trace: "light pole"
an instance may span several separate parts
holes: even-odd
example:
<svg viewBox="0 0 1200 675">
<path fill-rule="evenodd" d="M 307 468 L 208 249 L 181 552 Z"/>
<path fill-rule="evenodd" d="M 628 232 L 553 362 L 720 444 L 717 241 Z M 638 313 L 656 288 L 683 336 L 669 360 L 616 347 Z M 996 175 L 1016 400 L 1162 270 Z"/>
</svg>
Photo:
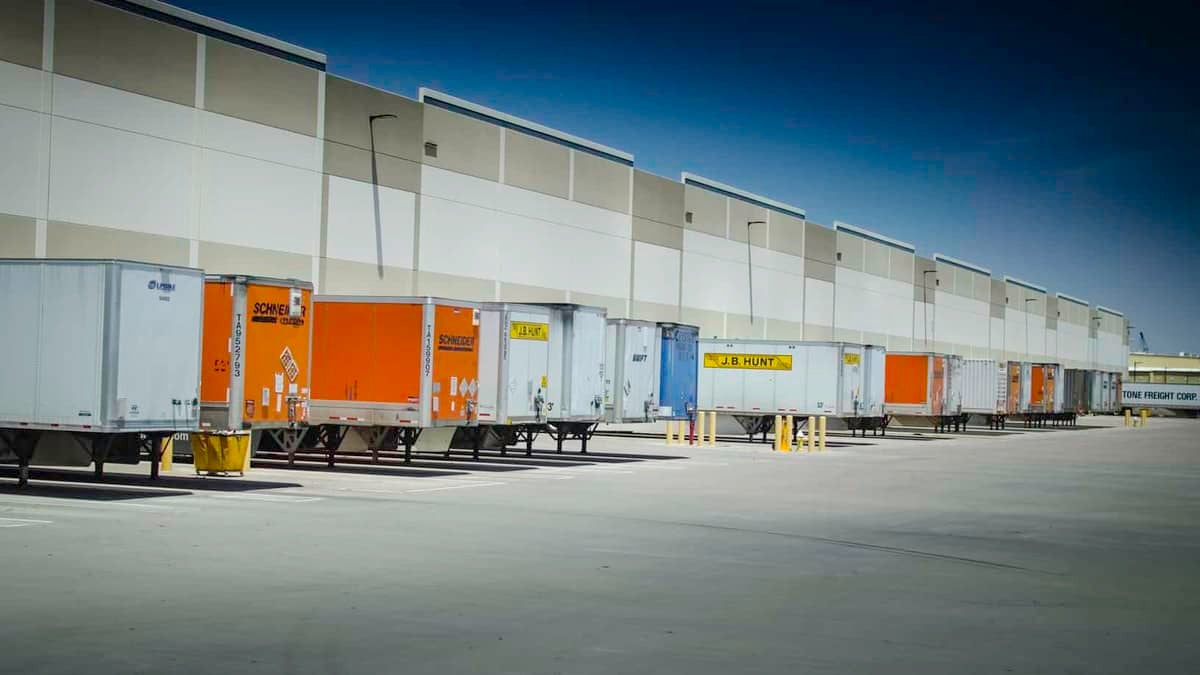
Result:
<svg viewBox="0 0 1200 675">
<path fill-rule="evenodd" d="M 750 323 L 753 327 L 754 316 L 753 309 L 753 294 L 752 275 L 751 252 L 751 245 L 750 240 L 751 226 L 755 224 L 766 224 L 766 221 L 758 220 L 751 220 L 747 222 L 747 262 L 748 278 Z"/>
<path fill-rule="evenodd" d="M 928 294 L 927 296 L 928 287 L 926 275 L 930 274 L 934 274 L 936 284 L 936 269 L 934 270 L 924 270 L 922 273 L 923 299 L 923 340 L 925 344 L 925 350 L 929 351 L 928 339 L 929 335 L 928 310 Z M 936 332 L 935 334 L 935 342 L 936 340 Z"/>
<path fill-rule="evenodd" d="M 398 116 L 392 114 L 378 114 L 369 116 L 369 124 L 371 171 L 377 255 L 377 274 L 381 280 L 384 275 L 384 268 L 382 246 L 382 233 L 380 200 L 378 186 L 378 177 L 375 142 L 374 125 L 375 121 L 381 119 L 394 119 Z"/>
<path fill-rule="evenodd" d="M 1031 361 L 1031 356 L 1029 338 L 1029 322 L 1028 318 L 1029 314 L 1029 303 L 1033 302 L 1037 302 L 1037 298 L 1024 298 L 1025 332 L 1026 360 Z"/>
</svg>

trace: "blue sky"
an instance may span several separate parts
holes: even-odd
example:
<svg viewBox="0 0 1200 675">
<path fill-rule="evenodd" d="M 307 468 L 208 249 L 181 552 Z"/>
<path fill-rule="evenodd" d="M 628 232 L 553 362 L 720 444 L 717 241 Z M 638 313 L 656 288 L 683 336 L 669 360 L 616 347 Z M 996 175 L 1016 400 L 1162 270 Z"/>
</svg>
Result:
<svg viewBox="0 0 1200 675">
<path fill-rule="evenodd" d="M 862 4 L 832 7 L 794 3 L 725 3 L 710 11 L 705 4 L 486 2 L 245 2 L 241 0 L 176 0 L 178 5 L 328 54 L 330 72 L 410 96 L 425 85 L 633 153 L 639 168 L 676 179 L 683 169 L 799 206 L 816 222 L 844 221 L 912 242 L 922 254 L 944 253 L 1125 312 L 1157 351 L 1200 351 L 1200 170 L 1200 101 L 1193 80 L 1200 49 L 1186 31 L 1196 17 L 1164 6 L 1152 12 L 1134 7 L 1126 15 L 1097 13 L 1101 5 L 1005 5 L 992 11 L 966 3 L 893 6 Z"/>
</svg>

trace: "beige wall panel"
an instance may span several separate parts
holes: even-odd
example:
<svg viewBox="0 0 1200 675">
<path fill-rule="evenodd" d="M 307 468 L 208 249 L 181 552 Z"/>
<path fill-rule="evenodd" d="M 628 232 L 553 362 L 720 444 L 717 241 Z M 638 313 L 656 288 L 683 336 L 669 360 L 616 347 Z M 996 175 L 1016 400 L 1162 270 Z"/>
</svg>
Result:
<svg viewBox="0 0 1200 675">
<path fill-rule="evenodd" d="M 680 322 L 700 327 L 699 334 L 701 338 L 724 338 L 724 317 L 722 313 L 699 309 L 685 306 L 680 308 Z"/>
<path fill-rule="evenodd" d="M 861 338 L 862 344 L 875 345 L 881 345 L 886 347 L 889 336 L 885 334 L 866 331 L 863 330 Z"/>
<path fill-rule="evenodd" d="M 207 59 L 205 69 L 205 109 L 223 114 L 312 136 L 316 135 L 318 111 L 318 71 L 256 51 L 215 39 L 208 39 L 206 49 Z"/>
<path fill-rule="evenodd" d="M 566 302 L 566 294 L 564 290 L 502 282 L 500 290 L 500 297 L 502 301 L 524 303 Z"/>
<path fill-rule="evenodd" d="M 574 151 L 574 189 L 573 196 L 575 201 L 623 213 L 629 213 L 631 167 L 593 155 L 583 151 Z"/>
<path fill-rule="evenodd" d="M 982 302 L 991 302 L 991 284 L 990 277 L 982 274 L 975 274 L 974 278 L 973 293 L 973 298 Z"/>
<path fill-rule="evenodd" d="M 319 292 L 327 294 L 358 295 L 412 295 L 412 271 L 404 268 L 384 266 L 381 277 L 378 266 L 365 263 L 323 258 L 320 262 L 320 285 Z"/>
<path fill-rule="evenodd" d="M 601 307 L 606 308 L 608 318 L 624 318 L 626 313 L 625 306 L 626 299 L 607 296 L 595 295 L 578 292 L 571 292 L 571 302 L 577 304 Z"/>
<path fill-rule="evenodd" d="M 728 313 L 726 316 L 726 337 L 732 338 L 753 339 L 761 339 L 764 331 L 763 317 L 757 317 L 753 325 L 751 324 L 749 314 L 744 314 Z"/>
<path fill-rule="evenodd" d="M 833 332 L 832 327 L 815 324 L 805 324 L 804 333 L 804 340 L 809 341 L 829 341 L 833 340 Z"/>
<path fill-rule="evenodd" d="M 890 263 L 890 251 L 895 250 L 888 246 L 875 242 L 864 240 L 864 256 L 863 271 L 878 276 L 886 278 L 889 277 Z"/>
<path fill-rule="evenodd" d="M 415 294 L 473 301 L 492 301 L 495 297 L 495 285 L 493 281 L 461 276 L 424 271 L 416 273 L 416 285 L 414 289 Z"/>
<path fill-rule="evenodd" d="M 888 335 L 887 340 L 886 349 L 890 351 L 911 351 L 913 347 L 913 340 L 907 337 Z"/>
<path fill-rule="evenodd" d="M 1002 305 L 1006 304 L 1006 285 L 1003 280 L 994 278 L 990 280 L 991 290 L 991 303 Z"/>
<path fill-rule="evenodd" d="M 0 214 L 0 257 L 31 257 L 35 256 L 36 238 L 36 221 L 31 218 Z"/>
<path fill-rule="evenodd" d="M 804 276 L 807 278 L 817 279 L 831 283 L 836 283 L 836 269 L 834 265 L 815 261 L 810 259 L 805 261 L 804 270 Z"/>
<path fill-rule="evenodd" d="M 767 209 L 735 199 L 729 198 L 729 239 L 743 243 L 746 241 L 748 228 L 752 245 L 766 248 L 768 226 L 765 224 L 757 224 L 747 228 L 748 221 L 766 221 L 768 217 Z"/>
<path fill-rule="evenodd" d="M 727 233 L 726 224 L 727 220 L 726 197 L 693 185 L 685 185 L 685 229 L 697 231 L 720 237 L 725 237 Z M 686 222 L 686 213 L 692 213 L 691 223 Z"/>
<path fill-rule="evenodd" d="M 889 275 L 891 279 L 906 283 L 915 283 L 914 278 L 915 256 L 911 253 L 893 248 L 889 250 L 890 262 L 890 270 Z"/>
<path fill-rule="evenodd" d="M 777 251 L 797 256 L 804 256 L 804 233 L 806 225 L 805 221 L 786 214 L 772 211 L 770 215 L 770 248 Z"/>
<path fill-rule="evenodd" d="M 684 224 L 684 184 L 634 169 L 633 216 L 676 226 L 682 228 Z"/>
<path fill-rule="evenodd" d="M 1046 328 L 1051 329 L 1056 329 L 1058 320 L 1058 305 L 1057 298 L 1053 296 L 1047 296 L 1045 301 L 1046 305 L 1046 310 L 1045 314 L 1046 318 Z"/>
<path fill-rule="evenodd" d="M 994 318 L 1005 319 L 1005 305 L 1001 304 L 989 304 L 990 310 L 990 317 Z"/>
<path fill-rule="evenodd" d="M 682 250 L 683 240 L 683 229 L 675 226 L 656 221 L 634 216 L 632 226 L 632 233 L 634 241 L 641 241 L 675 249 Z"/>
<path fill-rule="evenodd" d="M 422 156 L 422 161 L 429 165 L 494 181 L 499 180 L 499 147 L 502 128 L 466 116 L 429 105 L 424 105 L 424 142 L 437 144 L 437 157 Z"/>
<path fill-rule="evenodd" d="M 505 183 L 511 185 L 566 199 L 569 195 L 570 171 L 570 150 L 561 144 L 549 142 L 526 134 L 505 129 Z"/>
<path fill-rule="evenodd" d="M 423 105 L 410 99 L 341 78 L 329 75 L 326 81 L 325 140 L 365 150 L 371 148 L 370 116 L 388 114 L 397 116 L 374 121 L 375 150 L 380 156 L 389 155 L 420 163 L 423 151 Z"/>
<path fill-rule="evenodd" d="M 0 10 L 0 60 L 8 61 L 33 68 L 41 69 L 42 64 L 42 55 L 44 8 L 43 0 L 4 0 L 3 6 Z"/>
<path fill-rule="evenodd" d="M 842 328 L 838 328 L 833 331 L 833 340 L 843 342 L 862 343 L 862 335 L 861 331 L 853 330 Z"/>
<path fill-rule="evenodd" d="M 768 339 L 787 340 L 800 340 L 804 339 L 804 327 L 802 323 L 775 319 L 771 319 L 767 323 L 766 336 Z"/>
<path fill-rule="evenodd" d="M 196 34 L 179 28 L 86 0 L 56 0 L 54 68 L 60 74 L 189 106 L 195 103 Z"/>
<path fill-rule="evenodd" d="M 198 249 L 198 266 L 209 273 L 220 274 L 245 274 L 297 279 L 311 281 L 312 273 L 312 258 L 308 256 L 265 249 L 238 246 L 214 242 L 200 241 Z"/>
<path fill-rule="evenodd" d="M 837 251 L 839 259 L 836 265 L 861 272 L 864 268 L 865 248 L 865 240 L 860 237 L 836 231 Z"/>
<path fill-rule="evenodd" d="M 656 303 L 634 301 L 631 305 L 631 318 L 641 320 L 661 322 L 680 322 L 680 312 L 678 307 L 674 305 L 667 305 Z"/>
<path fill-rule="evenodd" d="M 52 221 L 47 223 L 46 256 L 52 258 L 115 258 L 176 265 L 187 265 L 189 260 L 189 244 L 186 239 L 70 223 Z"/>
<path fill-rule="evenodd" d="M 807 222 L 805 228 L 805 245 L 804 254 L 807 259 L 826 263 L 832 266 L 836 261 L 837 240 L 835 231 L 812 222 Z"/>
<path fill-rule="evenodd" d="M 324 155 L 324 172 L 370 184 L 372 180 L 371 169 L 371 157 L 369 151 L 334 142 L 326 141 Z M 420 191 L 421 174 L 420 163 L 387 155 L 377 154 L 376 163 L 379 185 L 416 193 Z"/>
</svg>

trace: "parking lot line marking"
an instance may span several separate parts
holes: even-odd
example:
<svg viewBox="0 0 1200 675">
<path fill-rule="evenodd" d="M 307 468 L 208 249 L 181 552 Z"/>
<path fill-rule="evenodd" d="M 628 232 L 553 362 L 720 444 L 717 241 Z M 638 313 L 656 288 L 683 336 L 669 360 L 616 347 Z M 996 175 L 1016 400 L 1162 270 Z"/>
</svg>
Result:
<svg viewBox="0 0 1200 675">
<path fill-rule="evenodd" d="M 35 519 L 0 517 L 0 528 L 8 528 L 23 527 L 35 524 L 53 524 L 54 521 Z"/>
<path fill-rule="evenodd" d="M 265 494 L 212 494 L 204 496 L 220 499 L 225 499 L 258 501 L 278 503 L 305 503 L 319 501 L 324 497 Z"/>
<path fill-rule="evenodd" d="M 467 484 L 417 489 L 403 491 L 406 493 L 420 493 L 438 491 L 461 489 L 467 488 L 500 485 L 506 484 L 503 482 L 480 482 Z"/>
</svg>

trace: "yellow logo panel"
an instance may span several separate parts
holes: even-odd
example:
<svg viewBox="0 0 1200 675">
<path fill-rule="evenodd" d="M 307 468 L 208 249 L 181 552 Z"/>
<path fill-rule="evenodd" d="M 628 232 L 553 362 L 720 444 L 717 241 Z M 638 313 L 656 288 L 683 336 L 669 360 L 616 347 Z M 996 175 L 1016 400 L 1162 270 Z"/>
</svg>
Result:
<svg viewBox="0 0 1200 675">
<path fill-rule="evenodd" d="M 548 341 L 549 335 L 549 325 L 545 323 L 525 322 L 519 322 L 515 321 L 510 323 L 510 339 L 527 340 Z"/>
<path fill-rule="evenodd" d="M 731 353 L 704 353 L 704 368 L 713 368 L 771 370 L 790 371 L 792 367 L 792 355 L 735 354 Z"/>
<path fill-rule="evenodd" d="M 844 354 L 844 364 L 849 365 L 859 365 L 861 360 L 860 354 L 848 352 Z"/>
</svg>

